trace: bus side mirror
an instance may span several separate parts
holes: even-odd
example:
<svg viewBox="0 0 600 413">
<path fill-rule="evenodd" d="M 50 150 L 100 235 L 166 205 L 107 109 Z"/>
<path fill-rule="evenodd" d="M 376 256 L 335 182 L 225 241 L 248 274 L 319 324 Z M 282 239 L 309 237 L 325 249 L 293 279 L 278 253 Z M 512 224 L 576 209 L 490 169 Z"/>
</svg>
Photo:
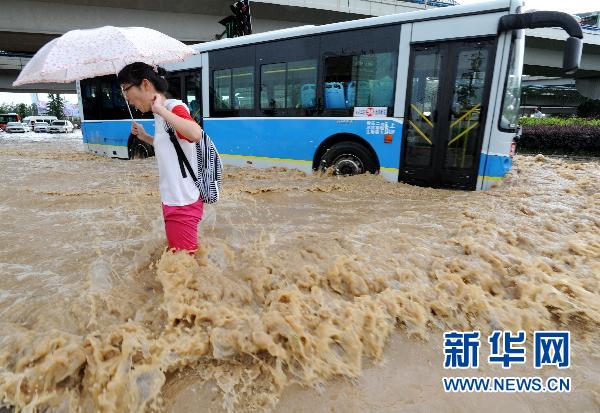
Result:
<svg viewBox="0 0 600 413">
<path fill-rule="evenodd" d="M 583 33 L 581 27 L 575 18 L 567 13 L 554 11 L 534 11 L 521 14 L 511 14 L 503 16 L 499 19 L 498 32 L 499 33 L 511 30 L 528 29 L 551 27 L 559 27 L 566 31 L 570 37 L 567 40 L 563 56 L 563 68 L 567 74 L 572 74 L 579 68 L 581 57 L 583 42 Z"/>
<path fill-rule="evenodd" d="M 572 74 L 576 72 L 579 68 L 581 59 L 583 43 L 582 39 L 571 36 L 567 39 L 563 57 L 563 68 L 566 74 Z"/>
</svg>

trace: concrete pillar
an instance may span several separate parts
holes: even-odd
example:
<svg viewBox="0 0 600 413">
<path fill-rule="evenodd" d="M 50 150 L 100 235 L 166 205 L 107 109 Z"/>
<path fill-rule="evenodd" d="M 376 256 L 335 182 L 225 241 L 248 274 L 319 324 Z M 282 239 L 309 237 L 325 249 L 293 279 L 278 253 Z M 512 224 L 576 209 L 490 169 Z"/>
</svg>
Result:
<svg viewBox="0 0 600 413">
<path fill-rule="evenodd" d="M 576 87 L 579 93 L 584 96 L 591 99 L 600 99 L 600 76 L 596 77 L 582 78 L 576 79 Z"/>
</svg>

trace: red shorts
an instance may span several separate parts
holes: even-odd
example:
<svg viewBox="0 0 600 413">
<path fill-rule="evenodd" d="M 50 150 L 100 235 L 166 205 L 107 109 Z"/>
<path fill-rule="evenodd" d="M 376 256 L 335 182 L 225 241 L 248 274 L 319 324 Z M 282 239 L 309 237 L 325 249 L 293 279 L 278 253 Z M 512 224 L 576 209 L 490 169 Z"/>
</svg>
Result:
<svg viewBox="0 0 600 413">
<path fill-rule="evenodd" d="M 195 203 L 182 206 L 170 206 L 162 204 L 163 215 L 165 224 L 165 229 L 169 247 L 170 249 L 194 251 L 198 248 L 198 224 L 202 217 L 203 213 L 203 203 L 200 198 Z"/>
</svg>

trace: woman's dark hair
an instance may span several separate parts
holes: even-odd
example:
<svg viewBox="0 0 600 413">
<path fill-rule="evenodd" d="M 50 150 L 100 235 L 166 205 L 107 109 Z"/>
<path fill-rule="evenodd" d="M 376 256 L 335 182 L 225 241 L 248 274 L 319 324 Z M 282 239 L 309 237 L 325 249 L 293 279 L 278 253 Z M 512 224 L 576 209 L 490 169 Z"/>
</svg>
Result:
<svg viewBox="0 0 600 413">
<path fill-rule="evenodd" d="M 157 66 L 156 72 L 152 66 L 142 62 L 135 62 L 130 64 L 129 64 L 122 68 L 117 75 L 119 84 L 125 84 L 125 83 L 138 86 L 142 83 L 143 79 L 146 79 L 153 84 L 157 92 L 166 93 L 168 90 L 168 83 L 165 77 L 167 73 L 165 69 Z"/>
</svg>

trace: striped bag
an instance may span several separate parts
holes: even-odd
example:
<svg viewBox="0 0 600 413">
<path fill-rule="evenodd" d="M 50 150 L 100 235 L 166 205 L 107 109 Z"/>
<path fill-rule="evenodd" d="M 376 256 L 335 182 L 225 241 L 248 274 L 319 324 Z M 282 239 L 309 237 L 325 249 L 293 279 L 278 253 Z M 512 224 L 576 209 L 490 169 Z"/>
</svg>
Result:
<svg viewBox="0 0 600 413">
<path fill-rule="evenodd" d="M 169 123 L 165 122 L 165 128 L 175 148 L 179 162 L 182 177 L 186 179 L 186 168 L 189 173 L 200 193 L 200 197 L 204 203 L 212 204 L 217 202 L 220 196 L 222 176 L 222 163 L 216 147 L 208 135 L 202 129 L 202 138 L 196 144 L 198 167 L 199 176 L 196 176 L 176 137 L 174 128 Z"/>
</svg>

